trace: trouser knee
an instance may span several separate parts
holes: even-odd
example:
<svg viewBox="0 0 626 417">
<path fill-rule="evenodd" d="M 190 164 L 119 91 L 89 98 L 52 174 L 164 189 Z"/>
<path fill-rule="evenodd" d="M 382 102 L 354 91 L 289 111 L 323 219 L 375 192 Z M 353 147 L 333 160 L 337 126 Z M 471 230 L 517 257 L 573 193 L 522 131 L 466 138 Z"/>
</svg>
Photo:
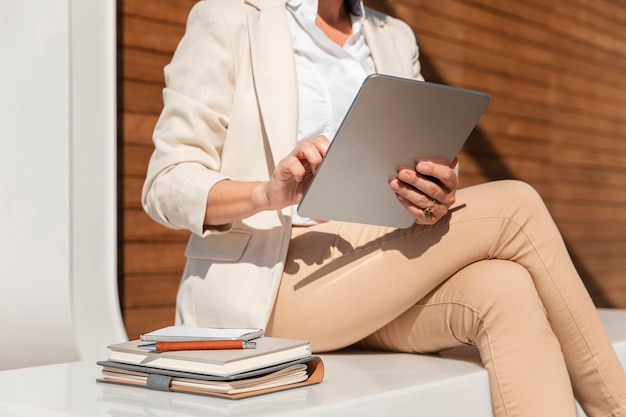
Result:
<svg viewBox="0 0 626 417">
<path fill-rule="evenodd" d="M 468 340 L 474 340 L 479 332 L 486 326 L 492 329 L 499 328 L 523 328 L 526 320 L 545 320 L 545 310 L 534 286 L 532 278 L 526 269 L 515 262 L 499 260 L 485 260 L 468 266 L 451 278 L 449 285 L 456 287 L 449 292 L 458 294 L 460 299 L 450 300 L 461 304 L 467 309 L 471 310 L 473 318 L 471 324 L 465 319 L 466 335 Z"/>
</svg>

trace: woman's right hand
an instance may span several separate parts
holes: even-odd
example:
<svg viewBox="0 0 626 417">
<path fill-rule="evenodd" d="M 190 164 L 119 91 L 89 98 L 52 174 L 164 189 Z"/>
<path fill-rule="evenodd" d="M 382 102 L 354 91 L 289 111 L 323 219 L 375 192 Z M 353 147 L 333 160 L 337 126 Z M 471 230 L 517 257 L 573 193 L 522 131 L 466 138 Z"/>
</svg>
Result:
<svg viewBox="0 0 626 417">
<path fill-rule="evenodd" d="M 224 180 L 216 183 L 208 194 L 204 222 L 205 227 L 212 227 L 224 225 L 253 215 L 261 211 L 281 209 L 299 202 L 319 165 L 329 145 L 328 139 L 322 135 L 311 139 L 300 141 L 291 153 L 281 160 L 277 165 L 271 175 L 269 181 L 259 181 L 245 182 L 233 180 Z"/>
<path fill-rule="evenodd" d="M 269 180 L 266 184 L 265 193 L 268 205 L 268 209 L 280 209 L 298 203 L 301 199 L 306 189 L 323 158 L 329 146 L 330 142 L 325 136 L 318 136 L 313 138 L 301 141 L 297 145 L 292 152 L 280 161 L 275 168 Z"/>
</svg>

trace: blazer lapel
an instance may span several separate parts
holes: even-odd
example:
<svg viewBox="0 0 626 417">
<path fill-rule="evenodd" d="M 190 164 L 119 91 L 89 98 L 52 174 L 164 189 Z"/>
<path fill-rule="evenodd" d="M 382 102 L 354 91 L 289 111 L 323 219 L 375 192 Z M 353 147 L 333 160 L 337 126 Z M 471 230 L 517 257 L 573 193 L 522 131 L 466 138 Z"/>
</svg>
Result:
<svg viewBox="0 0 626 417">
<path fill-rule="evenodd" d="M 386 23 L 383 18 L 371 10 L 366 8 L 366 18 L 363 23 L 363 32 L 371 53 L 376 68 L 376 72 L 391 75 L 396 75 L 402 71 L 402 63 L 397 52 L 397 48 L 393 31 L 386 30 Z"/>
<path fill-rule="evenodd" d="M 258 9 L 248 13 L 248 21 L 251 50 L 251 58 L 254 82 L 263 122 L 270 146 L 273 159 L 275 165 L 295 147 L 297 133 L 297 84 L 294 59 L 294 53 L 287 21 L 285 8 L 286 0 L 247 0 L 247 3 Z"/>
<path fill-rule="evenodd" d="M 295 146 L 297 134 L 297 116 L 298 98 L 293 46 L 286 16 L 286 0 L 245 0 L 256 9 L 248 14 L 249 35 L 253 76 L 262 119 L 269 143 L 274 164 L 288 154 Z M 371 9 L 366 9 L 366 18 L 363 24 L 363 32 L 371 51 L 377 72 L 392 75 L 404 75 L 402 63 L 396 51 L 396 44 L 393 31 L 387 30 L 385 19 Z"/>
</svg>

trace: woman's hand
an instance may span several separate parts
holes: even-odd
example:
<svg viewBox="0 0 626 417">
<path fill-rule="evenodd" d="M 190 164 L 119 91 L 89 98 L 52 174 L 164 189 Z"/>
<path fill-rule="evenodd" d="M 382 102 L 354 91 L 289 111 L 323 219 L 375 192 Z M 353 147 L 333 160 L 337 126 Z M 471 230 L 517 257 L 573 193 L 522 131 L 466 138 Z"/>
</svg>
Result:
<svg viewBox="0 0 626 417">
<path fill-rule="evenodd" d="M 397 176 L 390 178 L 389 184 L 400 202 L 416 219 L 416 223 L 429 225 L 435 223 L 441 218 L 446 215 L 449 209 L 455 202 L 455 195 L 459 182 L 454 168 L 457 163 L 456 157 L 451 164 L 440 161 L 417 161 L 415 167 L 399 167 Z"/>
<path fill-rule="evenodd" d="M 217 182 L 208 194 L 204 221 L 205 227 L 221 226 L 237 220 L 243 219 L 262 211 L 280 209 L 299 202 L 307 186 L 318 167 L 329 145 L 328 138 L 319 136 L 308 140 L 301 141 L 291 153 L 279 162 L 271 176 L 269 181 L 247 181 L 225 180 Z"/>
<path fill-rule="evenodd" d="M 280 209 L 298 203 L 301 199 L 306 189 L 323 158 L 330 143 L 326 137 L 322 136 L 318 136 L 311 139 L 300 141 L 291 153 L 279 162 L 272 173 L 270 180 L 266 183 L 265 194 L 269 209 Z"/>
</svg>

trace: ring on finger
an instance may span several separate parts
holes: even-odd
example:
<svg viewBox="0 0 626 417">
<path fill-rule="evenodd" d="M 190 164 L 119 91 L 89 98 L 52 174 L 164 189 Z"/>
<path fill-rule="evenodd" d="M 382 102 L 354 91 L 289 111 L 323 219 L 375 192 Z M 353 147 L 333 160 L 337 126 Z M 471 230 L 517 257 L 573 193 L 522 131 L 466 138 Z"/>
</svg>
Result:
<svg viewBox="0 0 626 417">
<path fill-rule="evenodd" d="M 429 215 L 433 214 L 435 208 L 437 203 L 436 200 L 433 199 L 431 206 L 428 207 L 423 210 L 424 214 L 428 216 Z"/>
</svg>

